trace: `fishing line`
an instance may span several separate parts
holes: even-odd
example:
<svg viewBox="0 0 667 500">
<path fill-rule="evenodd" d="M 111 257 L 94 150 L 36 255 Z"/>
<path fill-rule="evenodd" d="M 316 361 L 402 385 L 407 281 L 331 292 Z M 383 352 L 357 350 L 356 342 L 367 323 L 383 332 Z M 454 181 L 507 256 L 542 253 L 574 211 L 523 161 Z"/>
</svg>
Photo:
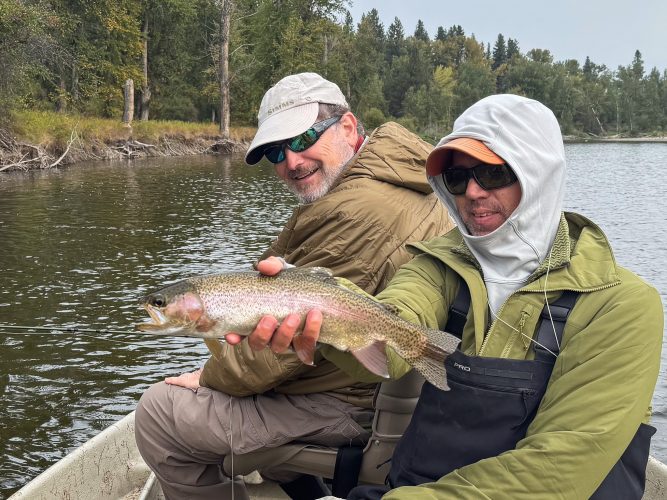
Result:
<svg viewBox="0 0 667 500">
<path fill-rule="evenodd" d="M 66 333 L 95 333 L 104 334 L 108 333 L 113 334 L 136 335 L 145 335 L 134 332 L 104 329 L 96 329 L 72 327 L 65 327 L 55 326 L 51 327 L 45 326 L 32 326 L 10 325 L 0 325 L 0 329 L 19 330 L 34 330 L 55 332 L 54 331 Z M 16 334 L 38 334 L 38 332 L 23 332 L 17 331 Z"/>
<path fill-rule="evenodd" d="M 5 325 L 0 324 L 0 331 L 8 335 L 32 335 L 45 337 L 44 331 L 48 331 L 53 336 L 77 335 L 81 337 L 85 337 L 97 340 L 101 340 L 137 346 L 137 342 L 130 342 L 108 337 L 87 335 L 89 333 L 123 335 L 133 335 L 144 339 L 149 335 L 147 334 L 117 330 L 68 327 L 60 327 L 56 326 L 52 327 L 40 326 Z M 26 331 L 24 330 L 38 330 L 36 331 Z"/>
</svg>

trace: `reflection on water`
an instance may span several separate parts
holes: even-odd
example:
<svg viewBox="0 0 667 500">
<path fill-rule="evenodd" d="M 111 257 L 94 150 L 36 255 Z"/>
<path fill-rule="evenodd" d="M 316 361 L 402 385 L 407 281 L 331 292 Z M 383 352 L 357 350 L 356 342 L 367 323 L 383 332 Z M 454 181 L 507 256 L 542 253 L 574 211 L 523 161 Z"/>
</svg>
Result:
<svg viewBox="0 0 667 500">
<path fill-rule="evenodd" d="M 0 252 L 3 264 L 0 276 L 0 324 L 51 325 L 132 331 L 132 323 L 145 320 L 145 313 L 137 308 L 137 299 L 147 291 L 185 276 L 248 268 L 276 235 L 290 214 L 294 199 L 284 191 L 270 166 L 247 167 L 240 158 L 200 157 L 114 163 L 97 163 L 75 166 L 65 170 L 0 176 Z M 61 457 L 133 409 L 144 388 L 161 378 L 200 366 L 207 355 L 201 340 L 126 335 L 74 335 L 55 332 L 28 336 L 9 334 L 0 329 L 0 499 Z"/>
<path fill-rule="evenodd" d="M 275 179 L 271 166 L 246 167 L 240 158 L 198 157 L 80 165 L 57 171 L 0 175 L 0 324 L 105 328 L 130 332 L 133 323 L 144 320 L 144 313 L 137 308 L 137 298 L 147 291 L 186 276 L 249 267 L 285 223 L 295 201 Z M 55 332 L 28 336 L 13 335 L 0 329 L 0 499 L 101 430 L 133 409 L 144 388 L 161 378 L 200 366 L 208 353 L 200 340 L 103 334 L 83 336 Z M 667 281 L 664 269 L 666 232 L 664 199 L 651 196 L 667 162 L 667 144 L 610 144 L 606 145 L 569 145 L 566 149 L 570 166 L 566 206 L 591 217 L 607 232 L 619 261 L 653 283 L 666 299 Z M 667 377 L 663 369 L 654 401 L 659 434 L 654 438 L 653 454 L 667 461 Z"/>
</svg>

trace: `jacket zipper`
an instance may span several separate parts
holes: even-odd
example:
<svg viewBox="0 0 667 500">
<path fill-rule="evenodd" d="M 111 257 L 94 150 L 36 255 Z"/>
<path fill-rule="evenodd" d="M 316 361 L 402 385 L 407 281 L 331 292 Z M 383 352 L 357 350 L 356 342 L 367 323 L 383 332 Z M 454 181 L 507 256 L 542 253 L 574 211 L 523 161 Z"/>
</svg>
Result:
<svg viewBox="0 0 667 500">
<path fill-rule="evenodd" d="M 501 317 L 505 306 L 518 290 L 509 296 L 505 301 L 499 310 L 487 332 L 479 351 L 478 356 L 482 356 L 485 348 L 488 344 L 488 340 L 495 325 L 500 320 L 496 319 Z M 579 293 L 588 293 L 602 290 L 616 286 L 618 282 L 584 290 L 569 289 L 567 288 L 561 289 L 559 288 L 546 290 L 546 293 L 571 291 Z M 523 291 L 523 293 L 544 293 L 543 289 L 538 291 Z M 504 350 L 502 354 L 505 354 Z"/>
</svg>

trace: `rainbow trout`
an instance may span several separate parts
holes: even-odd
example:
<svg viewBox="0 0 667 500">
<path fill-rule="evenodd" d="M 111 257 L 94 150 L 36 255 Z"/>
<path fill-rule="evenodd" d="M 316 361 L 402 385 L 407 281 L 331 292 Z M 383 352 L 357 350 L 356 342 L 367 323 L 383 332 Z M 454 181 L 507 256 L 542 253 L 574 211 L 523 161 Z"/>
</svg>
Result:
<svg viewBox="0 0 667 500">
<path fill-rule="evenodd" d="M 307 312 L 314 309 L 322 310 L 323 319 L 318 342 L 329 344 L 342 351 L 348 351 L 371 372 L 386 378 L 388 373 L 385 345 L 390 346 L 430 382 L 441 390 L 448 390 L 443 360 L 457 348 L 459 339 L 448 333 L 419 326 L 401 319 L 393 306 L 384 305 L 341 286 L 327 268 L 295 268 L 284 270 L 272 278 L 255 272 L 234 272 L 189 278 L 150 294 L 141 300 L 152 321 L 136 325 L 139 330 L 159 335 L 192 336 L 206 338 L 219 338 L 232 331 L 244 336 L 251 333 L 263 315 L 271 315 L 282 321 L 289 313 L 299 313 L 304 319 Z M 303 341 L 296 335 L 293 341 L 294 350 L 304 363 L 313 364 L 315 346 Z M 299 330 L 303 328 L 303 318 Z"/>
</svg>

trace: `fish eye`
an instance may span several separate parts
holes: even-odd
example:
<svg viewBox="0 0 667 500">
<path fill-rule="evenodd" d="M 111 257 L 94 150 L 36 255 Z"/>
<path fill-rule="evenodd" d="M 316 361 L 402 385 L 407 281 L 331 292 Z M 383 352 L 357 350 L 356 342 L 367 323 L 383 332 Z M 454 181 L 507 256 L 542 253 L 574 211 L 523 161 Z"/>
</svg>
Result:
<svg viewBox="0 0 667 500">
<path fill-rule="evenodd" d="M 167 301 L 164 295 L 160 294 L 156 294 L 156 295 L 151 296 L 149 300 L 150 305 L 157 307 L 162 307 L 166 306 L 167 302 Z"/>
</svg>

